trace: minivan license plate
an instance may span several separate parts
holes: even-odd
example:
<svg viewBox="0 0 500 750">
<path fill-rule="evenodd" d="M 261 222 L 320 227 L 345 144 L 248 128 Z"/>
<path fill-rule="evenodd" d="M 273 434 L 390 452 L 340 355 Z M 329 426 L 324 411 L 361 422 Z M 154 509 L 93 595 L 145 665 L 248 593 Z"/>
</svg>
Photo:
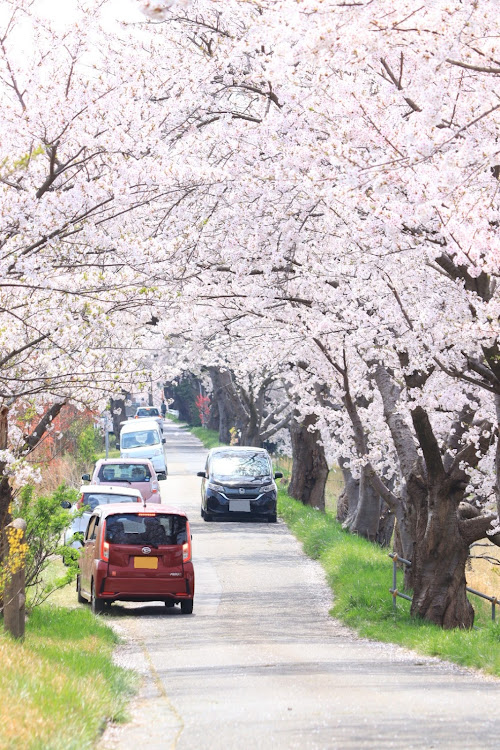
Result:
<svg viewBox="0 0 500 750">
<path fill-rule="evenodd" d="M 158 557 L 134 557 L 134 568 L 151 569 L 158 569 Z"/>
<path fill-rule="evenodd" d="M 229 510 L 235 512 L 250 512 L 250 500 L 246 499 L 236 500 L 229 500 Z"/>
</svg>

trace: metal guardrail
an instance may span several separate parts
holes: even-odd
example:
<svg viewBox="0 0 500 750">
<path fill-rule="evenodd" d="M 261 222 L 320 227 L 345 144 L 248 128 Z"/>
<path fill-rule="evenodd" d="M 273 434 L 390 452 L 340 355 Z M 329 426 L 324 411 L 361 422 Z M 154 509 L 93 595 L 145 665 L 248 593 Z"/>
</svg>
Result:
<svg viewBox="0 0 500 750">
<path fill-rule="evenodd" d="M 393 609 L 397 610 L 397 596 L 411 602 L 413 598 L 398 591 L 397 586 L 397 563 L 402 563 L 409 567 L 410 567 L 412 562 L 400 557 L 397 553 L 389 553 L 389 557 L 393 560 L 393 581 L 392 588 L 389 590 L 393 598 Z M 491 620 L 495 622 L 496 606 L 500 604 L 500 599 L 494 596 L 490 596 L 469 587 L 466 587 L 466 591 L 491 602 Z"/>
</svg>

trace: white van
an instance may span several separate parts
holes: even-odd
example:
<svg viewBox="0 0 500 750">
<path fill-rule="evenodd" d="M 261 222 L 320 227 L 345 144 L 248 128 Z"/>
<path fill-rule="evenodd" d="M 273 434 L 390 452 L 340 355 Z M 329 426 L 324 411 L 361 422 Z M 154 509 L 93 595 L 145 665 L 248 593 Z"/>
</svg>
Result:
<svg viewBox="0 0 500 750">
<path fill-rule="evenodd" d="M 167 462 L 163 436 L 157 421 L 153 419 L 145 419 L 131 420 L 122 424 L 120 435 L 120 453 L 122 458 L 146 458 L 150 459 L 158 476 L 158 479 L 166 479 L 167 475 Z"/>
</svg>

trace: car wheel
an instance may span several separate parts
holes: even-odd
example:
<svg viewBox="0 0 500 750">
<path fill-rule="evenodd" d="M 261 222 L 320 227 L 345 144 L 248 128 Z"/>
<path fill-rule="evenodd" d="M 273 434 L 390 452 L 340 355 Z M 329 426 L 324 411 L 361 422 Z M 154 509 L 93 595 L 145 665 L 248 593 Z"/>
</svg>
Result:
<svg viewBox="0 0 500 750">
<path fill-rule="evenodd" d="M 84 604 L 88 603 L 86 599 L 81 595 L 80 582 L 80 575 L 78 575 L 77 578 L 77 599 L 78 603 Z"/>
<path fill-rule="evenodd" d="M 193 599 L 188 599 L 190 600 L 185 600 L 181 601 L 181 613 L 184 614 L 192 614 L 193 610 Z"/>
<path fill-rule="evenodd" d="M 105 603 L 102 599 L 98 599 L 95 594 L 95 590 L 93 581 L 92 580 L 91 593 L 91 607 L 93 614 L 97 615 L 102 613 L 104 611 Z"/>
<path fill-rule="evenodd" d="M 268 522 L 271 523 L 276 523 L 277 521 L 277 514 L 270 514 L 268 517 Z"/>
<path fill-rule="evenodd" d="M 161 472 L 157 474 L 158 480 L 163 481 L 161 480 L 166 480 L 167 476 L 167 474 L 163 472 Z"/>
</svg>

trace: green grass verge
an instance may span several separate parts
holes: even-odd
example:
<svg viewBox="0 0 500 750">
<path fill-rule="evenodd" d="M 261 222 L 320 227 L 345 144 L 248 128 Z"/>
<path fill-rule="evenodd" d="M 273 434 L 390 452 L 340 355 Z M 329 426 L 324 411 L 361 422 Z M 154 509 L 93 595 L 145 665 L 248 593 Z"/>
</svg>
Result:
<svg viewBox="0 0 500 750">
<path fill-rule="evenodd" d="M 203 444 L 205 448 L 209 449 L 223 445 L 219 440 L 219 436 L 218 431 L 209 429 L 199 426 L 197 427 L 189 427 L 189 431 L 199 439 Z"/>
<path fill-rule="evenodd" d="M 410 603 L 398 598 L 398 612 L 393 611 L 389 589 L 392 584 L 392 564 L 385 550 L 361 538 L 345 532 L 330 513 L 323 514 L 290 498 L 285 491 L 281 489 L 278 500 L 279 512 L 293 533 L 301 542 L 307 555 L 320 561 L 326 572 L 328 581 L 335 596 L 331 614 L 355 630 L 362 636 L 379 641 L 396 643 L 424 654 L 443 658 L 464 666 L 478 668 L 500 677 L 500 623 L 492 623 L 490 606 L 473 596 L 472 602 L 476 612 L 476 628 L 468 631 L 443 629 L 411 617 L 409 613 Z M 402 579 L 397 584 L 402 587 Z"/>
<path fill-rule="evenodd" d="M 108 720 L 125 721 L 126 706 L 135 689 L 137 680 L 134 673 L 114 665 L 112 661 L 112 652 L 118 640 L 113 631 L 85 607 L 69 609 L 51 604 L 37 607 L 28 619 L 24 641 L 15 641 L 1 630 L 0 639 L 0 747 L 12 750 L 84 750 L 93 746 Z"/>
<path fill-rule="evenodd" d="M 174 415 L 168 412 L 167 412 L 164 418 L 176 423 L 181 423 L 181 420 L 177 417 Z"/>
<path fill-rule="evenodd" d="M 119 449 L 113 448 L 110 447 L 108 453 L 108 458 L 120 458 L 121 454 Z M 96 461 L 100 459 L 105 459 L 106 457 L 105 451 L 103 451 L 99 453 L 96 453 L 95 457 Z"/>
</svg>

